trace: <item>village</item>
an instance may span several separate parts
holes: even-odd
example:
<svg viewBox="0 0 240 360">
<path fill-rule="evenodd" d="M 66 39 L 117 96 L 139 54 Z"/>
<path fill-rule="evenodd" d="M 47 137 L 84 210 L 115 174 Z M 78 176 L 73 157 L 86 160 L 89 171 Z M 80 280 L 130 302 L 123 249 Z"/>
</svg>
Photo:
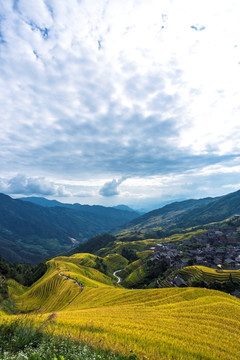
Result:
<svg viewBox="0 0 240 360">
<path fill-rule="evenodd" d="M 198 236 L 193 236 L 191 240 L 187 240 L 179 242 L 168 242 L 156 245 L 150 249 L 155 251 L 149 261 L 154 262 L 159 262 L 165 260 L 170 268 L 175 269 L 181 269 L 186 266 L 199 265 L 217 269 L 229 269 L 236 270 L 240 269 L 240 226 L 238 226 L 240 216 L 235 215 L 232 222 L 223 227 L 217 226 L 212 227 L 204 233 Z"/>
</svg>

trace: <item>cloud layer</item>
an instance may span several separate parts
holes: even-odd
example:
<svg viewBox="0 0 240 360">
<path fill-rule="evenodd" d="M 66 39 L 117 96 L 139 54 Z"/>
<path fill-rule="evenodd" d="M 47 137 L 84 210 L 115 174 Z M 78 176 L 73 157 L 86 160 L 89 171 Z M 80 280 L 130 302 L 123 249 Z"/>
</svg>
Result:
<svg viewBox="0 0 240 360">
<path fill-rule="evenodd" d="M 239 140 L 240 124 L 239 90 L 240 78 L 240 45 L 239 41 L 240 25 L 240 5 L 237 1 L 213 0 L 185 0 L 115 1 L 101 0 L 97 1 L 37 0 L 32 3 L 27 0 L 0 1 L 0 110 L 1 128 L 0 139 L 1 175 L 6 191 L 14 193 L 21 190 L 23 194 L 35 193 L 60 196 L 75 194 L 75 199 L 89 195 L 88 202 L 106 201 L 119 192 L 117 178 L 128 177 L 121 187 L 125 202 L 131 192 L 140 198 L 151 197 L 151 188 L 145 185 L 136 193 L 130 185 L 129 177 L 137 184 L 140 178 L 143 185 L 152 177 L 160 179 L 185 177 L 190 173 L 199 173 L 210 166 L 228 168 L 218 192 L 224 192 L 226 186 L 240 183 L 240 179 L 231 177 L 232 171 L 239 163 L 240 144 Z M 192 190 L 187 195 L 199 196 L 202 192 L 202 183 L 195 176 Z M 216 180 L 212 173 L 205 182 L 206 194 L 210 192 Z M 176 196 L 183 194 L 186 188 L 183 184 L 176 187 Z M 173 188 L 169 185 L 164 187 L 165 195 L 171 196 Z M 62 185 L 71 181 L 86 183 L 79 185 Z M 154 194 L 160 200 L 164 195 L 159 189 Z M 94 184 L 88 184 L 94 178 Z"/>
</svg>

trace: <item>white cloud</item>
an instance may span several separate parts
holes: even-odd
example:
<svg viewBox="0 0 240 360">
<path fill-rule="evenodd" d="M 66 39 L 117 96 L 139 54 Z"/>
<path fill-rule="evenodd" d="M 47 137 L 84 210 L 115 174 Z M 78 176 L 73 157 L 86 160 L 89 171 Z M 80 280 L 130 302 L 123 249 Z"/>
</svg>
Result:
<svg viewBox="0 0 240 360">
<path fill-rule="evenodd" d="M 238 136 L 240 129 L 239 121 L 240 45 L 239 41 L 240 25 L 240 3 L 235 1 L 215 0 L 179 0 L 99 1 L 36 0 L 33 4 L 26 0 L 18 0 L 14 8 L 11 1 L 1 2 L 0 47 L 0 109 L 1 127 L 0 140 L 1 170 L 5 174 L 11 171 L 27 174 L 33 179 L 51 177 L 54 185 L 59 177 L 68 182 L 88 181 L 96 177 L 95 185 L 79 187 L 78 194 L 96 196 L 106 180 L 127 176 L 148 180 L 153 175 L 162 180 L 165 176 L 175 178 L 192 170 L 197 173 L 204 172 L 209 164 L 216 170 L 229 155 L 229 168 L 234 165 L 230 156 L 239 154 L 240 146 Z M 154 192 L 144 183 L 140 192 L 134 191 L 135 196 L 148 197 Z M 165 196 L 165 192 L 171 193 L 166 181 L 158 195 Z M 122 184 L 121 193 L 129 194 L 128 180 Z M 173 181 L 176 193 L 181 191 L 182 187 Z M 113 183 L 113 193 L 118 191 Z M 224 181 L 230 181 L 227 174 Z M 214 170 L 211 174 L 214 183 Z M 77 195 L 76 186 L 72 188 Z"/>
<path fill-rule="evenodd" d="M 30 194 L 39 195 L 51 195 L 59 197 L 64 196 L 69 196 L 72 194 L 66 190 L 64 186 L 58 185 L 51 181 L 45 178 L 41 177 L 27 177 L 21 174 L 17 174 L 17 175 L 11 178 L 0 178 L 0 191 L 5 192 L 9 194 L 17 194 L 32 195 Z"/>
</svg>

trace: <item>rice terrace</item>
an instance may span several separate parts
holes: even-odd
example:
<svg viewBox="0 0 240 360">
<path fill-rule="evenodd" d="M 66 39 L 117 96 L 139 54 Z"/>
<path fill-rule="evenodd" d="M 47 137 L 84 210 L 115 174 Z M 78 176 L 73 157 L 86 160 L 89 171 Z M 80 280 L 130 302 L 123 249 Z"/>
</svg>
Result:
<svg viewBox="0 0 240 360">
<path fill-rule="evenodd" d="M 16 300 L 17 306 L 26 315 L 8 315 L 1 312 L 1 321 L 12 321 L 16 318 L 27 316 L 38 326 L 43 322 L 53 313 L 55 318 L 55 333 L 61 335 L 86 342 L 127 355 L 134 353 L 140 359 L 219 359 L 234 360 L 240 358 L 240 345 L 238 340 L 240 335 L 240 301 L 232 296 L 218 291 L 198 288 L 172 288 L 162 289 L 128 290 L 123 288 L 112 279 L 93 268 L 96 256 L 87 254 L 77 254 L 70 257 L 59 257 L 49 260 L 47 273 L 29 288 L 25 288 L 10 280 L 9 286 L 12 297 Z"/>
<path fill-rule="evenodd" d="M 0 360 L 240 360 L 240 22 L 240 0 L 0 0 Z"/>
</svg>

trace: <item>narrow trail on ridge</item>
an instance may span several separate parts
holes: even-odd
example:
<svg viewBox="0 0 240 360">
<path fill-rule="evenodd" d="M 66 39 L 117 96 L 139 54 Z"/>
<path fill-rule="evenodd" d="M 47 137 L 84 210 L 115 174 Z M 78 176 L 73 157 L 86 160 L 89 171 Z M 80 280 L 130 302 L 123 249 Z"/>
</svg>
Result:
<svg viewBox="0 0 240 360">
<path fill-rule="evenodd" d="M 70 277 L 61 273 L 63 272 L 61 271 L 57 274 L 60 276 L 66 279 L 67 280 L 71 280 L 80 287 L 80 292 L 82 292 L 84 288 L 84 286 L 76 279 Z"/>
</svg>

